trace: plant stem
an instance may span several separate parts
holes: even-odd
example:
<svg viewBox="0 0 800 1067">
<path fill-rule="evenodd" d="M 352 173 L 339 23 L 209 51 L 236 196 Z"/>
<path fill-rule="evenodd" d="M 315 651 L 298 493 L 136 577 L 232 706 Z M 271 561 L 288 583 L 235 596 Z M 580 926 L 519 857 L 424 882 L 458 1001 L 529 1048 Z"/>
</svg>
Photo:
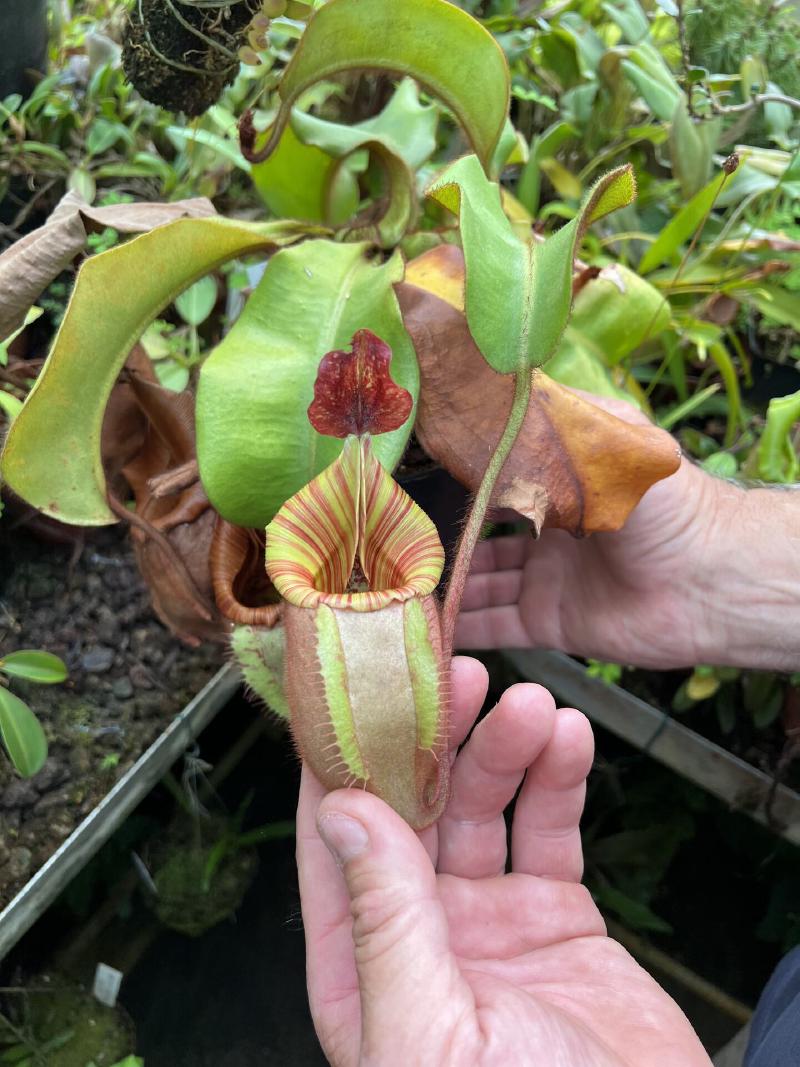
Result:
<svg viewBox="0 0 800 1067">
<path fill-rule="evenodd" d="M 443 607 L 443 657 L 445 663 L 449 662 L 452 652 L 455 626 L 473 554 L 480 537 L 496 483 L 521 429 L 529 404 L 532 386 L 532 369 L 523 361 L 515 374 L 515 393 L 506 426 L 487 467 L 472 504 L 459 544 Z"/>
</svg>

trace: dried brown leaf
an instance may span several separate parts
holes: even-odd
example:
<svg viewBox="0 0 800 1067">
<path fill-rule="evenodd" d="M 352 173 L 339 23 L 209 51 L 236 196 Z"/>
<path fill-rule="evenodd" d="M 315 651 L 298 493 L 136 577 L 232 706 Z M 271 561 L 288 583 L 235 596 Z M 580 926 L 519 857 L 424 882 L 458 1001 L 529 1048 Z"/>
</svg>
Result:
<svg viewBox="0 0 800 1067">
<path fill-rule="evenodd" d="M 672 437 L 652 425 L 631 424 L 612 415 L 548 378 L 542 371 L 535 371 L 530 407 L 518 439 L 499 478 L 493 500 L 495 507 L 509 507 L 530 519 L 537 530 L 547 527 L 565 529 L 577 536 L 620 528 L 649 486 L 677 470 L 681 455 Z M 420 364 L 421 386 L 416 432 L 426 451 L 469 489 L 476 490 L 507 419 L 514 392 L 513 376 L 499 375 L 487 365 L 471 338 L 463 312 L 426 289 L 404 283 L 396 287 L 404 321 L 414 343 Z M 430 258 L 424 267 L 426 285 L 448 295 L 452 302 L 457 291 L 457 250 L 434 249 L 443 268 L 439 274 Z M 421 271 L 410 263 L 410 277 L 420 279 Z"/>
<path fill-rule="evenodd" d="M 170 203 L 127 203 L 98 208 L 90 206 L 75 192 L 70 191 L 64 196 L 43 225 L 22 238 L 0 255 L 0 339 L 5 338 L 22 324 L 26 313 L 43 291 L 84 249 L 88 233 L 112 227 L 122 233 L 142 233 L 182 217 L 204 217 L 216 214 L 213 205 L 205 198 L 196 198 Z"/>
<path fill-rule="evenodd" d="M 140 570 L 149 587 L 155 611 L 161 620 L 184 641 L 192 645 L 204 640 L 223 640 L 231 626 L 221 618 L 214 603 L 210 565 L 210 553 L 216 517 L 198 479 L 190 482 L 173 495 L 160 495 L 152 483 L 168 472 L 185 467 L 195 459 L 194 398 L 188 391 L 175 393 L 134 373 L 130 375 L 130 387 L 147 422 L 142 445 L 121 471 L 134 493 L 136 508 L 131 520 L 133 545 Z"/>
</svg>

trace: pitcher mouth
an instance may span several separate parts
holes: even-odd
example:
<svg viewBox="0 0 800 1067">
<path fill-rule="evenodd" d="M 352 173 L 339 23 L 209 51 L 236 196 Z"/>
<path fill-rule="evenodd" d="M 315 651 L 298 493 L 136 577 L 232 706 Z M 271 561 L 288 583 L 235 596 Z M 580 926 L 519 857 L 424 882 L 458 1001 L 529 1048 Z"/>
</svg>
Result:
<svg viewBox="0 0 800 1067">
<path fill-rule="evenodd" d="M 433 523 L 389 475 L 373 454 L 370 436 L 348 436 L 339 458 L 284 505 L 266 529 L 266 568 L 275 588 L 290 604 L 311 609 L 320 605 L 362 612 L 379 610 L 387 605 L 430 594 L 438 583 L 444 564 L 444 551 Z M 347 589 L 357 560 L 369 588 L 365 592 Z"/>
</svg>

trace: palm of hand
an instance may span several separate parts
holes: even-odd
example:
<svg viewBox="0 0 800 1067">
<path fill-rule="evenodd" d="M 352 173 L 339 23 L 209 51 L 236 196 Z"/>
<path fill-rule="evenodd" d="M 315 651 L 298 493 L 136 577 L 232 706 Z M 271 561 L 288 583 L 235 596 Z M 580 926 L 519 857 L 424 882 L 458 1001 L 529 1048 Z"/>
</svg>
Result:
<svg viewBox="0 0 800 1067">
<path fill-rule="evenodd" d="M 539 1067 L 708 1067 L 708 1059 L 680 1010 L 618 944 L 605 936 L 605 926 L 587 891 L 580 884 L 582 857 L 578 826 L 593 749 L 588 721 L 571 709 L 556 711 L 552 699 L 540 686 L 513 686 L 476 730 L 454 764 L 452 799 L 440 823 L 417 837 L 397 816 L 373 797 L 354 791 L 336 794 L 321 804 L 322 823 L 349 813 L 370 827 L 369 857 L 356 857 L 345 865 L 350 897 L 313 821 L 324 791 L 305 770 L 298 817 L 298 855 L 306 932 L 310 1004 L 323 1046 L 333 1065 L 535 1064 Z M 462 741 L 483 701 L 486 672 L 473 660 L 454 661 L 454 745 Z M 507 834 L 502 813 L 523 779 L 511 835 L 512 874 L 505 874 Z"/>
<path fill-rule="evenodd" d="M 694 544 L 697 534 L 692 521 L 703 504 L 705 476 L 685 460 L 676 474 L 650 489 L 621 531 L 578 540 L 563 531 L 547 530 L 537 542 L 528 536 L 498 538 L 478 545 L 465 594 L 456 637 L 459 648 L 514 647 L 545 647 L 645 667 L 681 666 L 703 661 L 700 650 L 706 629 L 701 613 L 695 620 L 695 632 L 686 632 L 686 601 L 696 597 L 704 576 L 702 547 Z"/>
</svg>

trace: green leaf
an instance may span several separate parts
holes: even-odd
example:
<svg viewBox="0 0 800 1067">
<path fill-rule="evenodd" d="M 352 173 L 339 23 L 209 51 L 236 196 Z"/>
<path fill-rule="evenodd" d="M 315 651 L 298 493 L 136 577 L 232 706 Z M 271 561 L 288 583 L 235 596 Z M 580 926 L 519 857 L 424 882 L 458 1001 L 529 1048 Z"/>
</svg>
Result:
<svg viewBox="0 0 800 1067">
<path fill-rule="evenodd" d="M 12 422 L 19 414 L 23 407 L 23 403 L 10 393 L 0 387 L 0 407 L 5 413 L 9 422 Z"/>
<path fill-rule="evenodd" d="M 582 234 L 590 223 L 631 202 L 636 193 L 632 167 L 622 167 L 604 176 L 594 185 L 577 216 L 545 241 L 519 240 L 502 210 L 498 185 L 487 179 L 474 155 L 458 159 L 428 188 L 428 195 L 459 216 L 466 266 L 466 313 L 470 331 L 488 364 L 502 374 L 516 371 L 523 365 L 536 368 L 552 356 L 566 325 L 571 305 L 573 260 Z"/>
<path fill-rule="evenodd" d="M 271 212 L 278 217 L 294 218 L 336 226 L 347 220 L 357 210 L 359 199 L 357 184 L 354 177 L 347 168 L 337 168 L 334 158 L 314 145 L 304 145 L 290 124 L 285 128 L 276 148 L 265 162 L 253 165 L 252 178 L 260 195 Z"/>
<path fill-rule="evenodd" d="M 794 483 L 800 475 L 800 461 L 793 447 L 791 434 L 795 423 L 800 421 L 800 390 L 796 393 L 770 400 L 768 407 L 766 423 L 759 446 L 758 455 L 758 476 L 768 482 L 786 484 Z"/>
<path fill-rule="evenodd" d="M 0 687 L 0 736 L 15 767 L 22 776 L 29 777 L 37 773 L 45 762 L 48 749 L 46 737 L 40 723 L 34 714 L 26 704 L 5 688 Z"/>
<path fill-rule="evenodd" d="M 376 116 L 350 127 L 320 119 L 295 109 L 292 114 L 291 124 L 304 143 L 316 145 L 335 157 L 340 158 L 372 140 L 381 140 L 414 171 L 430 158 L 436 148 L 436 134 L 439 110 L 434 104 L 421 104 L 417 87 L 412 78 L 405 78 L 398 86 L 386 107 Z"/>
<path fill-rule="evenodd" d="M 638 268 L 642 274 L 648 273 L 665 261 L 677 256 L 681 247 L 694 233 L 703 222 L 716 200 L 725 180 L 724 173 L 717 176 L 689 200 L 667 224 L 644 254 Z"/>
<path fill-rule="evenodd" d="M 187 388 L 190 380 L 190 372 L 188 367 L 179 363 L 173 359 L 169 358 L 158 361 L 154 369 L 159 383 L 166 388 L 176 392 L 180 392 Z"/>
<path fill-rule="evenodd" d="M 208 130 L 182 127 L 178 126 L 169 126 L 165 131 L 171 142 L 179 149 L 191 148 L 196 144 L 210 149 L 218 155 L 226 159 L 245 173 L 251 173 L 251 164 L 245 159 L 240 150 L 237 142 Z"/>
<path fill-rule="evenodd" d="M 685 98 L 681 96 L 672 119 L 669 137 L 670 153 L 673 172 L 679 183 L 684 197 L 689 198 L 698 193 L 709 180 L 712 172 L 713 156 L 720 130 L 720 119 L 713 119 L 696 122 L 689 116 Z"/>
<path fill-rule="evenodd" d="M 653 113 L 664 122 L 671 121 L 683 96 L 682 90 L 658 50 L 648 41 L 643 41 L 635 47 L 619 50 L 621 54 L 628 56 L 621 61 L 621 67 Z"/>
<path fill-rule="evenodd" d="M 634 930 L 643 930 L 661 933 L 669 933 L 673 930 L 669 923 L 658 916 L 642 901 L 633 899 L 621 891 L 609 885 L 597 887 L 594 894 L 601 906 L 612 911 L 619 916 L 628 927 Z"/>
<path fill-rule="evenodd" d="M 601 6 L 603 10 L 621 29 L 625 37 L 630 43 L 635 44 L 649 35 L 649 23 L 646 15 L 638 0 L 615 0 L 615 2 L 603 2 Z"/>
<path fill-rule="evenodd" d="M 658 418 L 657 423 L 661 428 L 668 430 L 689 417 L 701 408 L 703 404 L 717 393 L 720 387 L 718 383 L 715 383 L 695 393 L 687 400 L 669 409 Z"/>
<path fill-rule="evenodd" d="M 262 279 L 228 335 L 208 357 L 201 368 L 197 401 L 197 448 L 202 482 L 214 506 L 229 521 L 248 527 L 264 527 L 284 502 L 337 457 L 343 442 L 317 434 L 306 419 L 319 362 L 328 351 L 347 348 L 356 329 L 369 328 L 393 349 L 392 377 L 418 398 L 418 371 L 415 353 L 401 320 L 392 285 L 402 279 L 404 268 L 399 253 L 381 265 L 367 258 L 368 244 L 343 244 L 319 240 L 274 254 Z M 404 427 L 374 439 L 374 452 L 388 470 L 400 460 L 413 423 L 411 418 Z"/>
<path fill-rule="evenodd" d="M 175 298 L 175 306 L 179 313 L 186 323 L 196 327 L 202 324 L 211 313 L 217 301 L 218 291 L 215 279 L 210 276 L 204 276 Z"/>
<path fill-rule="evenodd" d="M 730 452 L 720 451 L 710 455 L 699 464 L 707 471 L 718 477 L 727 479 L 735 478 L 738 472 L 738 465 L 736 459 Z"/>
<path fill-rule="evenodd" d="M 248 223 L 213 217 L 176 220 L 86 261 L 81 268 L 70 303 L 45 367 L 11 428 L 0 461 L 0 473 L 11 489 L 42 513 L 75 525 L 101 525 L 117 521 L 106 502 L 106 488 L 100 453 L 100 434 L 108 396 L 129 352 L 150 322 L 188 286 L 227 260 L 292 243 L 310 231 L 294 222 Z"/>
<path fill-rule="evenodd" d="M 412 79 L 405 79 L 383 111 L 372 119 L 352 127 L 323 120 L 296 110 L 292 112 L 291 128 L 304 145 L 321 149 L 330 159 L 340 161 L 339 167 L 331 167 L 333 175 L 341 173 L 341 163 L 362 150 L 372 153 L 379 161 L 388 180 L 388 187 L 381 197 L 386 206 L 381 216 L 373 221 L 368 230 L 386 247 L 392 247 L 400 241 L 411 223 L 415 208 L 415 183 L 412 169 L 421 165 L 434 151 L 436 143 L 437 108 L 420 104 L 416 87 Z M 332 180 L 329 173 L 324 184 L 329 188 Z M 296 175 L 291 175 L 291 183 L 296 186 Z M 359 231 L 351 231 L 351 236 L 361 236 Z M 271 160 L 260 166 L 269 166 Z"/>
<path fill-rule="evenodd" d="M 87 134 L 85 144 L 87 155 L 90 156 L 102 154 L 115 145 L 121 138 L 128 139 L 129 132 L 124 125 L 96 116 L 91 123 Z"/>
<path fill-rule="evenodd" d="M 762 284 L 755 290 L 741 294 L 744 301 L 754 306 L 767 318 L 800 332 L 800 300 L 797 293 L 780 287 Z"/>
<path fill-rule="evenodd" d="M 231 635 L 231 648 L 247 686 L 277 715 L 288 722 L 290 715 L 284 689 L 285 641 L 285 629 L 281 625 L 270 630 L 264 627 L 236 626 Z"/>
<path fill-rule="evenodd" d="M 0 658 L 0 671 L 6 674 L 42 684 L 56 684 L 65 681 L 68 676 L 66 665 L 60 658 L 46 651 L 34 650 L 18 650 Z"/>
<path fill-rule="evenodd" d="M 534 136 L 531 140 L 529 158 L 521 173 L 516 193 L 517 197 L 534 217 L 538 213 L 541 185 L 541 166 L 543 161 L 553 157 L 563 143 L 570 139 L 578 136 L 578 131 L 567 122 L 558 121 L 542 133 Z"/>
<path fill-rule="evenodd" d="M 505 58 L 497 42 L 476 20 L 445 0 L 396 0 L 389 6 L 385 0 L 331 0 L 314 12 L 278 87 L 282 103 L 273 128 L 269 144 L 272 149 L 278 142 L 297 98 L 313 84 L 348 70 L 384 70 L 414 77 L 454 113 L 483 164 L 487 168 L 507 115 L 509 99 L 509 75 Z"/>
<path fill-rule="evenodd" d="M 576 297 L 571 317 L 556 352 L 546 367 L 547 374 L 562 384 L 601 395 L 630 398 L 629 394 L 614 384 L 608 372 L 637 350 L 647 340 L 658 337 L 670 323 L 670 308 L 668 302 L 656 288 L 621 264 L 615 264 L 587 283 Z"/>
<path fill-rule="evenodd" d="M 22 332 L 27 326 L 38 319 L 43 313 L 43 308 L 36 306 L 32 306 L 28 310 L 21 325 L 13 331 L 0 342 L 0 365 L 6 366 L 8 358 L 8 347 Z"/>
</svg>

